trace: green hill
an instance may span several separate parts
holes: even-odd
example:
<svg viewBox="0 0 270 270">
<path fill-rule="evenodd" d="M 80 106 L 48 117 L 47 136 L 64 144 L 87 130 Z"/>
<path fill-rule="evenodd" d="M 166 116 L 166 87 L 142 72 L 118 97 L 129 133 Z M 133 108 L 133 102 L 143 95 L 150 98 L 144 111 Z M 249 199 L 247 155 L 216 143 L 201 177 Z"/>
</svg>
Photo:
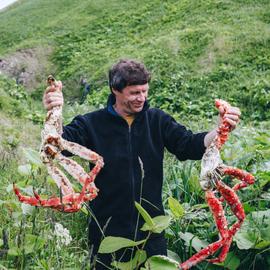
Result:
<svg viewBox="0 0 270 270">
<path fill-rule="evenodd" d="M 172 114 L 179 120 L 195 131 L 209 129 L 217 113 L 214 107 L 214 98 L 222 98 L 241 108 L 243 121 L 230 137 L 222 154 L 225 163 L 252 172 L 256 178 L 255 184 L 238 193 L 247 215 L 242 231 L 234 238 L 228 258 L 224 263 L 211 265 L 204 261 L 193 269 L 227 269 L 231 270 L 270 269 L 270 238 L 269 227 L 270 211 L 270 145 L 269 134 L 270 112 L 270 0 L 178 0 L 156 1 L 128 0 L 124 1 L 114 0 L 20 0 L 0 13 L 0 208 L 0 269 L 89 269 L 89 249 L 87 242 L 86 222 L 90 214 L 86 208 L 71 216 L 45 209 L 30 207 L 19 203 L 12 190 L 12 183 L 16 182 L 24 194 L 31 196 L 33 188 L 45 197 L 59 196 L 59 190 L 39 159 L 40 130 L 45 114 L 41 101 L 47 75 L 52 73 L 64 82 L 64 121 L 69 122 L 74 115 L 104 106 L 108 95 L 107 74 L 109 67 L 120 58 L 133 58 L 143 61 L 152 73 L 150 92 L 151 105 L 156 106 Z M 164 184 L 163 201 L 167 214 L 173 220 L 166 232 L 171 257 L 183 262 L 202 247 L 217 240 L 218 236 L 211 213 L 205 203 L 204 194 L 199 185 L 200 164 L 195 162 L 178 162 L 166 153 L 164 165 Z M 70 245 L 56 235 L 55 228 L 58 221 L 68 229 L 73 239 Z M 83 77 L 93 86 L 85 104 L 78 104 L 83 89 L 79 82 Z M 228 206 L 225 211 L 230 224 L 236 222 Z M 73 178 L 74 189 L 80 189 Z"/>
<path fill-rule="evenodd" d="M 82 76 L 88 78 L 95 90 L 88 102 L 97 107 L 104 102 L 108 92 L 107 83 L 107 70 L 117 59 L 126 57 L 139 59 L 144 61 L 153 74 L 151 89 L 152 104 L 182 117 L 188 114 L 208 116 L 213 112 L 213 99 L 217 97 L 226 99 L 241 107 L 246 117 L 261 120 L 269 119 L 270 85 L 270 5 L 269 1 L 232 1 L 207 0 L 203 1 L 136 1 L 103 1 L 61 1 L 30 0 L 20 1 L 5 12 L 0 13 L 0 52 L 3 57 L 19 50 L 41 48 L 49 52 L 48 56 L 54 65 L 50 69 L 65 82 L 67 99 L 72 99 L 79 96 L 79 81 Z"/>
</svg>

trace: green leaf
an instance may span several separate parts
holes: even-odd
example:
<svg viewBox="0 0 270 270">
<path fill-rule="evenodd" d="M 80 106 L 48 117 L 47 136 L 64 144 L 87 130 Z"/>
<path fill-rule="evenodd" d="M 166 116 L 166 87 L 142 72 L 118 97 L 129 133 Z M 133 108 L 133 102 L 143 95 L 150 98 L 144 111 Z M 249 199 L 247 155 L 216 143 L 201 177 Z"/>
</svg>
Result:
<svg viewBox="0 0 270 270">
<path fill-rule="evenodd" d="M 30 148 L 24 148 L 23 151 L 26 157 L 29 162 L 38 166 L 41 166 L 42 164 L 41 159 L 40 161 L 40 156 L 38 152 Z"/>
<path fill-rule="evenodd" d="M 148 225 L 149 227 L 153 227 L 154 225 L 153 219 L 151 217 L 147 212 L 139 203 L 135 202 L 135 205 L 137 209 L 145 221 Z"/>
<path fill-rule="evenodd" d="M 240 260 L 233 252 L 229 252 L 224 263 L 224 268 L 231 270 L 235 270 L 238 269 L 238 268 L 240 264 Z"/>
<path fill-rule="evenodd" d="M 167 257 L 163 256 L 152 256 L 146 261 L 145 266 L 147 270 L 175 270 L 179 269 L 178 266 L 178 262 L 175 261 Z"/>
<path fill-rule="evenodd" d="M 34 211 L 35 207 L 28 204 L 22 203 L 21 206 L 22 211 L 24 215 L 32 215 L 33 211 Z"/>
<path fill-rule="evenodd" d="M 198 204 L 194 205 L 191 207 L 192 211 L 196 210 L 205 209 L 207 208 L 208 210 L 209 206 L 209 205 L 205 203 L 203 204 Z"/>
<path fill-rule="evenodd" d="M 209 243 L 208 243 L 205 241 L 200 240 L 199 238 L 191 233 L 187 232 L 184 233 L 180 232 L 179 235 L 185 242 L 186 246 L 190 247 L 189 246 L 191 245 L 197 252 L 201 250 L 201 249 L 206 247 Z"/>
<path fill-rule="evenodd" d="M 260 197 L 266 200 L 270 201 L 270 192 L 265 192 L 261 193 Z"/>
<path fill-rule="evenodd" d="M 171 219 L 170 216 L 166 216 L 162 215 L 161 216 L 157 216 L 153 218 L 154 224 L 154 228 L 153 232 L 156 233 L 160 233 L 168 227 L 169 227 Z"/>
<path fill-rule="evenodd" d="M 146 260 L 147 256 L 145 251 L 143 250 L 137 250 L 135 255 L 133 259 L 131 261 L 127 262 L 119 262 L 115 261 L 110 264 L 117 269 L 124 270 L 132 270 L 136 268 L 140 265 Z"/>
<path fill-rule="evenodd" d="M 6 188 L 6 190 L 8 193 L 12 191 L 13 191 L 13 184 L 9 184 Z"/>
<path fill-rule="evenodd" d="M 190 175 L 189 179 L 188 183 L 189 182 L 191 192 L 197 193 L 201 192 L 202 189 L 201 188 L 199 180 L 199 173 L 198 171 L 194 166 L 191 171 L 191 175 Z"/>
<path fill-rule="evenodd" d="M 254 247 L 257 242 L 259 237 L 258 236 L 258 231 L 257 233 L 253 230 L 254 231 L 250 230 L 248 231 L 244 229 L 240 229 L 236 235 L 235 234 L 234 240 L 236 243 L 239 249 L 243 249 L 246 250 Z"/>
<path fill-rule="evenodd" d="M 24 248 L 24 252 L 25 254 L 29 254 L 34 252 L 44 247 L 46 240 L 36 235 L 28 234 L 26 234 L 25 239 L 25 243 L 23 247 Z"/>
<path fill-rule="evenodd" d="M 270 246 L 270 241 L 267 241 L 263 240 L 254 246 L 256 247 L 254 248 L 259 249 L 263 249 Z"/>
<path fill-rule="evenodd" d="M 4 240 L 0 239 L 0 247 L 3 245 L 3 241 Z"/>
<path fill-rule="evenodd" d="M 86 215 L 87 217 L 89 214 L 89 213 L 86 207 L 83 205 L 83 207 L 81 207 L 80 211 Z"/>
<path fill-rule="evenodd" d="M 138 241 L 136 242 L 126 238 L 121 237 L 117 237 L 109 236 L 103 239 L 100 245 L 98 253 L 111 253 L 116 251 L 122 248 L 131 247 L 137 246 L 145 242 L 145 239 L 140 241 Z"/>
<path fill-rule="evenodd" d="M 31 165 L 29 164 L 24 164 L 26 165 L 22 165 L 18 166 L 18 170 L 19 174 L 26 176 L 32 175 L 31 174 Z"/>
<path fill-rule="evenodd" d="M 184 215 L 185 211 L 181 204 L 180 204 L 178 200 L 174 199 L 173 197 L 169 197 L 168 200 L 169 207 L 172 213 L 176 219 L 178 219 L 180 218 Z"/>
<path fill-rule="evenodd" d="M 13 226 L 14 224 L 14 226 L 19 228 L 21 225 L 22 215 L 21 211 L 19 212 L 15 212 L 14 210 L 11 215 L 13 220 L 14 220 Z"/>
<path fill-rule="evenodd" d="M 8 270 L 8 268 L 4 267 L 1 263 L 0 265 L 0 269 L 3 270 Z"/>
<path fill-rule="evenodd" d="M 267 185 L 270 181 L 270 172 L 266 171 L 265 171 L 258 173 L 258 177 L 260 178 L 260 186 L 263 187 Z"/>
<path fill-rule="evenodd" d="M 13 246 L 15 247 L 10 247 L 8 251 L 8 255 L 10 256 L 14 256 L 14 257 L 22 255 L 21 254 L 21 250 L 17 247 Z"/>
<path fill-rule="evenodd" d="M 267 241 L 270 241 L 270 223 L 268 220 L 268 224 L 265 226 L 263 226 L 260 228 L 261 238 Z"/>
<path fill-rule="evenodd" d="M 242 205 L 244 210 L 246 214 L 251 213 L 251 212 L 256 210 L 256 207 L 255 206 L 251 206 L 249 203 L 243 203 Z"/>
<path fill-rule="evenodd" d="M 18 198 L 15 198 L 11 200 L 2 201 L 6 208 L 7 207 L 8 209 L 12 209 L 13 213 L 12 211 L 12 215 L 15 211 L 15 210 L 19 210 L 21 209 L 20 206 L 20 202 L 16 199 Z"/>
<path fill-rule="evenodd" d="M 153 226 L 149 226 L 146 222 L 141 229 L 143 231 L 150 231 L 154 233 L 160 233 L 167 228 L 170 224 L 171 218 L 168 216 L 160 215 L 162 216 L 158 216 L 152 219 L 154 223 L 154 225 Z"/>
<path fill-rule="evenodd" d="M 174 252 L 170 250 L 167 250 L 168 257 L 171 259 L 176 260 L 174 261 L 180 262 L 181 260 L 177 253 Z"/>
<path fill-rule="evenodd" d="M 262 249 L 269 246 L 270 238 L 270 210 L 266 210 L 264 211 L 255 211 L 249 214 L 246 218 L 241 228 L 234 237 L 234 241 L 236 242 L 239 249 L 249 249 L 251 248 Z"/>
</svg>

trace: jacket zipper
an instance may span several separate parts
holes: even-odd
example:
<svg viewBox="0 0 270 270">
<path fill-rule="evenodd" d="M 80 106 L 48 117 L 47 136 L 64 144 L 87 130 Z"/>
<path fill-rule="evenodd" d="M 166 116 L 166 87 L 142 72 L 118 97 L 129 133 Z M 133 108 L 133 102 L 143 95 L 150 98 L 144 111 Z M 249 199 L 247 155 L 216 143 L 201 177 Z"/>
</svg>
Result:
<svg viewBox="0 0 270 270">
<path fill-rule="evenodd" d="M 129 151 L 129 159 L 131 174 L 131 178 L 132 192 L 132 196 L 133 198 L 132 203 L 136 202 L 135 201 L 135 189 L 134 191 L 135 185 L 134 173 L 133 162 L 132 148 L 131 139 L 131 127 L 130 125 L 128 129 Z"/>
</svg>

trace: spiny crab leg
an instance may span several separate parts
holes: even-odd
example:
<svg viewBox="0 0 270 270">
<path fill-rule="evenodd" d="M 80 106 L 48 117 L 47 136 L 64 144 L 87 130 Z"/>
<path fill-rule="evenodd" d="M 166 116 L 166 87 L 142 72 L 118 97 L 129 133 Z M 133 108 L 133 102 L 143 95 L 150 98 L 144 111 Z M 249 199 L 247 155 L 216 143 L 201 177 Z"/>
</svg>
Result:
<svg viewBox="0 0 270 270">
<path fill-rule="evenodd" d="M 222 121 L 218 128 L 217 133 L 218 134 L 214 140 L 213 142 L 218 149 L 220 149 L 225 142 L 227 141 L 230 130 L 231 132 L 230 124 L 223 118 L 222 117 Z M 229 103 L 223 100 L 217 99 L 215 101 L 215 105 L 218 109 L 223 108 L 223 115 L 221 116 L 224 116 L 230 107 L 231 107 Z"/>
<path fill-rule="evenodd" d="M 224 245 L 221 252 L 218 257 L 218 258 L 208 260 L 209 262 L 214 263 L 222 262 L 225 260 L 231 244 L 233 237 L 239 229 L 241 226 L 245 218 L 245 214 L 241 203 L 238 197 L 232 188 L 229 187 L 221 181 L 219 181 L 215 184 L 217 189 L 228 204 L 232 211 L 238 219 L 238 221 L 232 225 L 230 229 L 227 228 L 227 232 L 228 234 L 226 238 L 225 236 L 225 240 Z M 219 231 L 222 232 L 221 228 Z"/>
<path fill-rule="evenodd" d="M 206 190 L 206 200 L 213 215 L 217 228 L 220 233 L 221 238 L 217 241 L 209 245 L 194 255 L 189 259 L 180 265 L 180 269 L 184 270 L 188 269 L 202 261 L 212 255 L 221 248 L 221 251 L 218 257 L 213 259 L 209 259 L 208 262 L 215 263 L 224 261 L 226 257 L 230 247 L 232 240 L 232 238 L 240 227 L 243 222 L 245 215 L 242 205 L 239 199 L 233 190 L 233 189 L 224 184 L 222 181 L 216 181 L 216 188 L 225 199 L 233 212 L 239 220 L 228 230 L 228 225 L 222 205 L 222 204 L 218 198 L 216 198 L 214 192 L 210 190 Z"/>
<path fill-rule="evenodd" d="M 241 181 L 241 182 L 236 184 L 232 189 L 235 191 L 236 191 L 243 188 L 248 186 L 249 185 L 254 184 L 255 181 L 255 177 L 251 174 L 243 170 L 236 168 L 228 166 L 223 165 L 220 167 L 220 171 L 222 171 L 222 174 L 225 175 L 231 176 Z M 220 197 L 220 201 L 224 201 L 224 197 Z"/>
<path fill-rule="evenodd" d="M 26 196 L 21 194 L 19 190 L 16 186 L 17 185 L 13 184 L 13 189 L 19 200 L 20 201 L 24 203 L 31 204 L 29 205 L 36 206 L 51 207 L 57 204 L 61 205 L 60 204 L 60 199 L 56 197 L 53 197 L 47 200 L 43 200 L 35 191 L 33 191 L 34 195 L 34 197 Z"/>
<path fill-rule="evenodd" d="M 94 163 L 99 163 L 99 166 L 103 167 L 102 166 L 104 165 L 103 158 L 95 152 L 80 145 L 76 143 L 68 141 L 62 138 L 60 138 L 60 142 L 59 143 L 61 148 L 65 149 L 66 150 L 75 155 L 77 155 L 82 158 L 86 160 L 88 160 Z"/>
<path fill-rule="evenodd" d="M 20 201 L 35 206 L 49 207 L 64 212 L 76 212 L 81 208 L 83 203 L 94 199 L 97 195 L 98 190 L 94 183 L 96 176 L 104 165 L 103 159 L 101 156 L 85 147 L 73 142 L 70 142 L 62 138 L 62 123 L 61 119 L 62 115 L 62 106 L 56 106 L 47 112 L 44 128 L 41 133 L 42 141 L 40 152 L 40 156 L 43 163 L 46 165 L 48 172 L 54 180 L 60 190 L 60 197 L 52 197 L 48 199 L 42 199 L 34 190 L 34 197 L 26 196 L 22 195 L 14 183 L 13 188 L 15 193 Z M 95 164 L 93 169 L 88 173 L 75 161 L 66 157 L 61 154 L 62 150 L 66 150 L 73 154 L 85 159 Z M 71 183 L 62 171 L 56 167 L 57 163 L 63 167 L 72 177 L 79 181 L 82 186 L 81 192 L 77 193 L 74 191 Z M 61 82 L 56 82 L 54 78 L 50 75 L 47 80 L 50 87 L 47 91 L 61 91 L 62 87 Z"/>
<path fill-rule="evenodd" d="M 84 202 L 87 201 L 94 199 L 97 195 L 96 193 L 87 194 L 83 197 L 80 195 L 83 193 L 76 193 L 58 197 L 54 197 L 47 199 L 42 199 L 35 191 L 34 193 L 34 197 L 26 196 L 21 194 L 16 186 L 14 184 L 13 188 L 15 193 L 21 202 L 29 204 L 33 206 L 38 206 L 54 208 L 54 209 L 65 212 L 75 212 L 79 210 Z"/>
<path fill-rule="evenodd" d="M 100 164 L 96 163 L 95 167 L 91 170 L 90 174 L 87 174 L 81 166 L 72 160 L 63 156 L 62 154 L 58 154 L 56 157 L 60 164 L 61 165 L 65 168 L 67 172 L 80 182 L 83 186 L 82 190 L 79 197 L 78 196 L 78 200 L 81 200 L 86 201 L 89 196 L 88 192 L 89 193 L 91 194 L 90 198 L 93 198 L 94 194 L 97 195 L 98 190 L 95 185 L 94 182 L 96 176 L 99 172 L 101 168 Z M 87 199 L 82 199 L 85 197 Z"/>
<path fill-rule="evenodd" d="M 234 236 L 241 226 L 245 218 L 244 210 L 240 201 L 235 191 L 245 187 L 254 183 L 255 179 L 254 176 L 249 173 L 242 170 L 224 165 L 221 159 L 219 151 L 226 141 L 231 130 L 230 125 L 224 117 L 230 108 L 230 104 L 222 100 L 216 100 L 215 104 L 217 108 L 222 108 L 223 113 L 221 121 L 217 130 L 217 134 L 212 143 L 208 146 L 202 159 L 201 168 L 200 183 L 202 188 L 206 194 L 206 200 L 213 215 L 218 230 L 220 234 L 220 239 L 206 247 L 181 264 L 179 265 L 180 269 L 187 269 L 206 259 L 220 249 L 221 250 L 217 258 L 209 259 L 207 260 L 212 263 L 221 262 L 225 260 Z M 226 201 L 234 215 L 237 217 L 237 221 L 229 228 L 222 205 L 222 201 Z M 229 175 L 242 181 L 231 188 L 221 181 L 224 175 Z M 215 193 L 218 193 L 222 196 L 219 198 L 215 197 Z"/>
<path fill-rule="evenodd" d="M 45 164 L 47 167 L 48 172 L 52 178 L 53 178 L 57 185 L 60 190 L 61 188 L 61 193 L 64 195 L 70 194 L 74 193 L 71 182 L 69 180 L 61 170 L 54 166 L 53 166 L 52 162 L 49 162 Z"/>
<path fill-rule="evenodd" d="M 217 227 L 220 232 L 221 237 L 222 238 L 217 241 L 209 245 L 205 248 L 201 250 L 179 266 L 180 269 L 185 270 L 190 268 L 195 265 L 204 260 L 211 255 L 212 255 L 224 245 L 228 236 L 228 226 L 227 222 L 221 202 L 216 198 L 213 192 L 214 191 L 208 190 L 205 194 L 206 200 L 212 213 L 213 213 L 214 219 Z"/>
<path fill-rule="evenodd" d="M 52 162 L 45 163 L 46 166 L 49 174 L 54 180 L 58 187 L 61 191 L 62 195 L 73 194 L 75 193 L 70 182 L 63 172 L 53 165 Z M 21 202 L 27 203 L 34 206 L 42 206 L 42 201 L 43 201 L 39 195 L 34 191 L 33 193 L 34 193 L 35 198 L 29 196 L 25 196 L 21 194 L 19 189 L 13 183 L 13 188 L 15 193 L 18 197 Z"/>
<path fill-rule="evenodd" d="M 89 179 L 90 175 L 84 171 L 84 170 L 79 164 L 72 160 L 68 158 L 67 158 L 60 153 L 58 154 L 57 154 L 55 158 L 64 169 L 74 178 L 78 180 L 81 184 L 82 185 L 84 185 L 87 179 L 88 177 Z M 94 180 L 93 176 L 91 179 L 91 182 L 95 181 Z M 95 173 L 94 178 L 96 175 Z M 99 165 L 94 165 L 97 166 Z"/>
<path fill-rule="evenodd" d="M 235 216 L 239 219 L 238 220 L 232 227 L 229 231 L 229 236 L 231 236 L 236 233 L 237 230 L 239 229 L 245 218 L 245 213 L 241 203 L 237 195 L 234 190 L 221 181 L 218 181 L 216 185 L 217 190 L 218 190 L 226 202 L 227 202 Z"/>
<path fill-rule="evenodd" d="M 40 206 L 40 204 L 39 200 L 35 197 L 26 196 L 21 194 L 20 190 L 16 187 L 15 183 L 13 183 L 13 190 L 16 195 L 21 202 L 29 204 L 33 206 Z"/>
<path fill-rule="evenodd" d="M 214 263 L 218 263 L 223 262 L 226 258 L 227 255 L 229 251 L 232 240 L 232 236 L 231 238 L 223 239 L 224 240 L 223 243 L 222 248 L 221 246 L 222 249 L 220 253 L 217 258 L 209 259 L 206 260 L 209 262 Z"/>
<path fill-rule="evenodd" d="M 76 143 L 65 140 L 61 138 L 60 145 L 66 150 L 70 152 L 75 155 L 77 155 L 84 159 L 88 160 L 94 163 L 95 163 L 95 165 L 93 169 L 91 170 L 90 175 L 92 178 L 92 180 L 93 182 L 96 176 L 104 165 L 104 162 L 102 157 L 95 152 L 82 146 Z"/>
<path fill-rule="evenodd" d="M 247 185 L 251 185 L 254 184 L 255 180 L 255 177 L 251 174 L 245 171 L 240 169 L 227 166 L 224 166 L 223 169 L 223 173 L 227 175 L 232 176 L 242 181 L 233 187 L 233 190 L 236 191 L 242 188 L 247 187 Z"/>
<path fill-rule="evenodd" d="M 51 207 L 60 210 L 61 207 L 66 204 L 73 205 L 73 211 L 71 206 L 69 207 L 70 212 L 76 211 L 80 207 L 83 202 L 88 201 L 94 199 L 97 195 L 98 190 L 94 184 L 94 180 L 101 168 L 102 162 L 98 162 L 89 174 L 86 173 L 81 166 L 74 161 L 70 159 L 65 157 L 61 153 L 55 155 L 55 159 L 59 160 L 60 165 L 62 165 L 70 175 L 71 175 L 76 179 L 78 179 L 83 186 L 81 193 L 75 193 L 72 187 L 70 182 L 64 174 L 56 167 L 50 163 L 46 163 L 49 173 L 56 182 L 58 186 L 63 192 L 63 196 L 60 198 L 51 198 L 47 200 L 42 199 L 35 191 L 34 193 L 35 197 L 25 196 L 20 193 L 18 188 L 14 186 L 14 190 L 20 201 L 36 206 Z M 65 207 L 63 211 L 67 210 Z"/>
</svg>

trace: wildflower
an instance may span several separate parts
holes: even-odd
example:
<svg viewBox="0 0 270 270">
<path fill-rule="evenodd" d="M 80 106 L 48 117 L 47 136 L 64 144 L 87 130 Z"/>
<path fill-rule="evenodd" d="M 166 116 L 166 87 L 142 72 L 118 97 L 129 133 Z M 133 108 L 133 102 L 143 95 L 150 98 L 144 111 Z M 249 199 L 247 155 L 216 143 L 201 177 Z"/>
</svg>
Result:
<svg viewBox="0 0 270 270">
<path fill-rule="evenodd" d="M 71 237 L 68 229 L 63 227 L 63 225 L 59 223 L 55 223 L 54 234 L 56 236 L 56 240 L 57 244 L 56 246 L 59 251 L 61 248 L 61 246 L 65 246 L 69 245 L 72 240 L 72 237 Z"/>
</svg>

